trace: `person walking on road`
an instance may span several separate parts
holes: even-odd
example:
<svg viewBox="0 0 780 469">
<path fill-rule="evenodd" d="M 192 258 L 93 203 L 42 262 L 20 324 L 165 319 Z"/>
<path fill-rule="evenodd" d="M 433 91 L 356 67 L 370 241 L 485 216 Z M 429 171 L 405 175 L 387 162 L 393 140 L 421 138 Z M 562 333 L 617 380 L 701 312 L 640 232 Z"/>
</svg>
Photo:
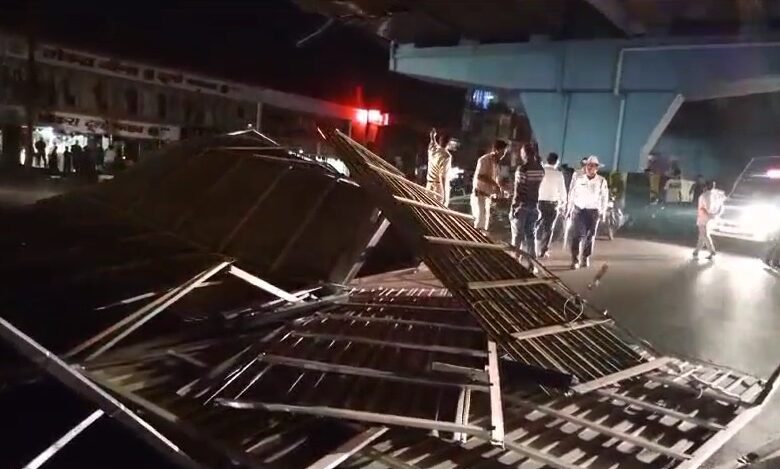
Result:
<svg viewBox="0 0 780 469">
<path fill-rule="evenodd" d="M 521 152 L 525 162 L 517 167 L 515 174 L 514 194 L 510 212 L 511 244 L 516 248 L 525 250 L 529 257 L 536 259 L 536 224 L 539 218 L 538 202 L 539 198 L 539 189 L 545 173 L 540 160 L 537 142 L 530 142 L 523 145 Z"/>
<path fill-rule="evenodd" d="M 503 140 L 496 140 L 490 153 L 485 154 L 478 159 L 474 174 L 473 185 L 473 189 L 471 197 L 471 207 L 474 218 L 474 227 L 486 231 L 488 230 L 490 221 L 490 213 L 492 202 L 492 196 L 501 194 L 499 170 L 499 162 L 506 154 L 508 150 L 508 143 Z"/>
<path fill-rule="evenodd" d="M 428 158 L 426 188 L 434 192 L 439 195 L 440 200 L 445 206 L 449 206 L 450 188 L 449 174 L 451 169 L 452 157 L 447 148 L 451 139 L 448 134 L 438 133 L 436 129 L 432 129 L 430 133 L 430 140 L 428 150 Z"/>
<path fill-rule="evenodd" d="M 693 258 L 698 258 L 700 251 L 705 248 L 710 252 L 708 259 L 713 259 L 716 254 L 716 250 L 711 235 L 711 230 L 713 222 L 721 215 L 724 209 L 725 194 L 721 191 L 717 189 L 715 181 L 708 181 L 705 192 L 699 197 L 698 202 L 697 218 L 698 238 L 696 247 L 693 253 Z"/>
<path fill-rule="evenodd" d="M 537 237 L 539 245 L 539 255 L 542 257 L 549 257 L 549 249 L 553 236 L 554 228 L 560 211 L 565 208 L 567 199 L 567 194 L 564 177 L 563 173 L 557 168 L 559 160 L 559 156 L 555 153 L 550 153 L 547 158 L 547 163 L 543 165 L 544 171 L 544 176 L 539 189 L 539 210 L 541 216 L 537 228 Z"/>
<path fill-rule="evenodd" d="M 572 235 L 571 250 L 572 258 L 571 269 L 577 269 L 581 266 L 589 267 L 599 220 L 605 217 L 609 199 L 609 191 L 606 179 L 597 174 L 600 164 L 597 156 L 592 155 L 586 159 L 583 172 L 575 174 L 570 187 L 567 213 L 567 217 L 571 217 L 572 229 Z"/>
</svg>

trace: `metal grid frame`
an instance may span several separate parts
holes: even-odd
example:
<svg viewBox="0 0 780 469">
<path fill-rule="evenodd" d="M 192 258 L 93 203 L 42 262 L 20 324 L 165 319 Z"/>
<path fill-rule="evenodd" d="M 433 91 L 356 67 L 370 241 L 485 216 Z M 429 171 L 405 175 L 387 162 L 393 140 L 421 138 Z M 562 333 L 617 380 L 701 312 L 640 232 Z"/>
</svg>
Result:
<svg viewBox="0 0 780 469">
<path fill-rule="evenodd" d="M 546 276 L 540 279 L 509 254 L 515 250 L 509 246 L 495 243 L 470 224 L 462 215 L 443 206 L 435 194 L 407 180 L 393 167 L 336 129 L 326 136 L 348 167 L 351 175 L 374 199 L 385 215 L 422 254 L 425 263 L 446 287 L 465 304 L 493 340 L 516 361 L 573 377 L 578 390 L 582 392 L 635 376 L 663 365 L 664 360 L 657 361 L 654 351 L 631 338 L 628 333 L 609 322 L 593 323 L 606 318 L 587 305 L 558 279 L 544 269 Z"/>
<path fill-rule="evenodd" d="M 493 381 L 490 359 L 482 345 L 489 340 L 455 298 L 442 289 L 355 289 L 340 300 L 317 305 L 314 310 L 271 329 L 266 327 L 221 339 L 205 335 L 200 339 L 156 339 L 143 348 L 137 345 L 113 350 L 86 362 L 58 365 L 58 369 L 95 383 L 123 401 L 129 412 L 139 408 L 168 435 L 188 445 L 203 444 L 249 466 L 290 467 L 393 467 L 429 469 L 443 467 L 460 468 L 504 466 L 525 469 L 543 465 L 568 469 L 596 469 L 620 463 L 633 467 L 690 469 L 698 466 L 759 411 L 777 388 L 777 373 L 766 381 L 703 363 L 675 358 L 650 373 L 582 395 L 548 395 L 532 384 Z M 359 367 L 349 364 L 361 358 L 356 341 L 345 341 L 345 348 L 332 350 L 333 339 L 324 344 L 294 337 L 293 331 L 319 327 L 333 322 L 344 337 L 372 336 L 371 327 L 427 331 L 438 328 L 467 341 L 446 346 L 484 352 L 481 357 L 447 351 L 419 351 L 427 360 L 417 364 L 415 377 L 392 371 L 393 342 L 365 344 L 374 355 Z M 294 371 L 299 386 L 307 373 L 321 383 L 337 376 L 341 393 L 319 389 L 326 400 L 341 395 L 342 407 L 308 406 L 280 400 L 290 388 L 283 375 L 273 375 L 279 367 Z M 391 395 L 398 399 L 436 400 L 436 416 L 428 418 L 360 407 L 360 400 L 380 401 Z M 247 398 L 260 385 L 279 397 L 273 402 L 258 403 Z M 446 412 L 444 402 L 434 397 L 442 387 L 457 390 Z M 323 430 L 339 436 L 325 448 L 315 442 Z M 421 332 L 412 343 L 444 346 Z M 384 392 L 367 384 L 373 380 L 388 388 Z M 227 403 L 224 396 L 239 397 Z"/>
</svg>

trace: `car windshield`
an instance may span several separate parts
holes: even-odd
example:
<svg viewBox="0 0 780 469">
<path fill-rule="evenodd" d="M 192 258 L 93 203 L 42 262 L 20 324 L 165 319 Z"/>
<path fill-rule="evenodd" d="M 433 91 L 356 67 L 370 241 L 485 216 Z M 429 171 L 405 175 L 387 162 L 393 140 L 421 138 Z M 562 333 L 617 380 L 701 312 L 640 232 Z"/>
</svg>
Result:
<svg viewBox="0 0 780 469">
<path fill-rule="evenodd" d="M 770 197 L 771 198 L 780 197 L 780 178 L 770 178 L 766 176 L 746 176 L 741 179 L 734 189 L 733 195 L 739 197 L 762 198 Z"/>
</svg>

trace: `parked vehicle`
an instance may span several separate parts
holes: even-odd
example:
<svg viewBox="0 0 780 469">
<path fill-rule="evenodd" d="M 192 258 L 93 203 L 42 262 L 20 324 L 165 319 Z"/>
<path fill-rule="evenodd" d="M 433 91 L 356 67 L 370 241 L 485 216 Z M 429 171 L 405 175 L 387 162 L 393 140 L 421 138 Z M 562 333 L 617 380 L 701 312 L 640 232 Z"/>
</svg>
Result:
<svg viewBox="0 0 780 469">
<path fill-rule="evenodd" d="M 723 215 L 714 223 L 713 236 L 733 238 L 762 243 L 772 242 L 780 239 L 780 156 L 753 158 L 739 176 L 725 202 Z"/>
</svg>

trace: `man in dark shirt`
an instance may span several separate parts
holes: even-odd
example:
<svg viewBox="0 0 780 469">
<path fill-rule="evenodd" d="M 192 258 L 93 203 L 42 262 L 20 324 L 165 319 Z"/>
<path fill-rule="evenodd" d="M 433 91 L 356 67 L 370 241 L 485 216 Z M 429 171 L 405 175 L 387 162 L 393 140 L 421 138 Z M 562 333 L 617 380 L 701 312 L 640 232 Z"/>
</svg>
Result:
<svg viewBox="0 0 780 469">
<path fill-rule="evenodd" d="M 703 194 L 706 189 L 706 184 L 704 179 L 702 175 L 697 175 L 695 183 L 690 187 L 689 194 L 691 197 L 691 203 L 696 206 L 698 206 L 699 197 Z"/>
<path fill-rule="evenodd" d="M 514 195 L 510 212 L 510 222 L 512 235 L 511 244 L 516 248 L 522 248 L 532 258 L 536 259 L 536 225 L 539 218 L 538 202 L 539 198 L 539 188 L 544 177 L 545 172 L 540 160 L 537 142 L 529 142 L 524 144 L 521 151 L 524 161 L 516 170 L 515 174 Z"/>
</svg>

